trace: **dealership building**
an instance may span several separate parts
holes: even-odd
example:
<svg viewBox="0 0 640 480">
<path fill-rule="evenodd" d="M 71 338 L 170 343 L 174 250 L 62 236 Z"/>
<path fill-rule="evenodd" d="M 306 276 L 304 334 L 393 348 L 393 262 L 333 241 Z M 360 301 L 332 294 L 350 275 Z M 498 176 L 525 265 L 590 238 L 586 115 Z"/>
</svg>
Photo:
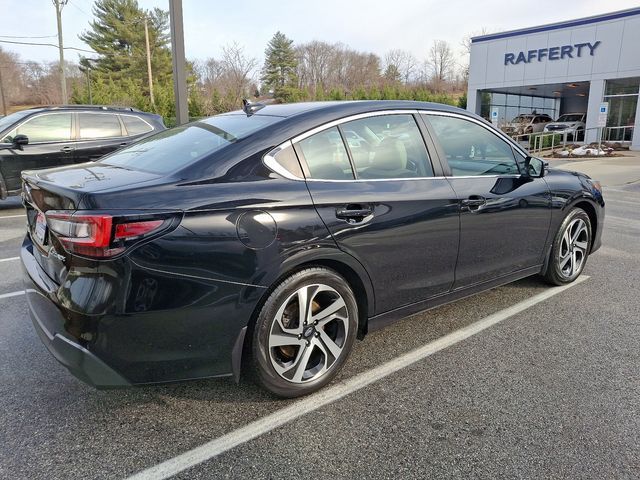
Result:
<svg viewBox="0 0 640 480">
<path fill-rule="evenodd" d="M 587 142 L 597 141 L 599 133 L 604 140 L 630 142 L 631 148 L 640 150 L 640 103 L 638 99 L 640 88 L 640 7 L 601 15 L 534 27 L 480 36 L 472 38 L 469 73 L 468 110 L 500 124 L 508 122 L 518 115 L 525 113 L 546 113 L 555 119 L 565 113 L 587 113 L 585 138 Z M 605 126 L 599 129 L 604 120 L 600 115 L 600 107 L 606 101 L 608 109 Z"/>
</svg>

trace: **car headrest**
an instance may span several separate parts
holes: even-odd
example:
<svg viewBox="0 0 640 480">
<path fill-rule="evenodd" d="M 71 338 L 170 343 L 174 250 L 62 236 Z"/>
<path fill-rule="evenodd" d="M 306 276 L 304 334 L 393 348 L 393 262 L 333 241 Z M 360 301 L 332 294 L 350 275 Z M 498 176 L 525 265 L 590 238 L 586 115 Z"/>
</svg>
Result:
<svg viewBox="0 0 640 480">
<path fill-rule="evenodd" d="M 398 170 L 406 168 L 407 160 L 407 154 L 405 146 L 401 141 L 394 138 L 385 138 L 375 149 L 374 157 L 371 163 L 371 168 L 381 170 Z"/>
</svg>

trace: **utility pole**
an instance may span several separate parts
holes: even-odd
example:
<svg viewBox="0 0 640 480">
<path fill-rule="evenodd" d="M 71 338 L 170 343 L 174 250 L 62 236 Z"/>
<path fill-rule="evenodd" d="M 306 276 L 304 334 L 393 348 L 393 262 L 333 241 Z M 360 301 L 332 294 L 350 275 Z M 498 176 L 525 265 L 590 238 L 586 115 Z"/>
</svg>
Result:
<svg viewBox="0 0 640 480">
<path fill-rule="evenodd" d="M 149 87 L 150 101 L 153 108 L 155 109 L 155 105 L 153 89 L 153 83 L 151 61 L 150 44 L 149 39 L 148 24 L 148 20 L 146 16 L 145 17 L 144 25 L 145 29 L 146 53 L 147 59 L 147 63 L 148 77 Z"/>
<path fill-rule="evenodd" d="M 5 99 L 3 82 L 2 77 L 2 66 L 0 63 L 0 98 L 2 102 L 3 114 L 3 115 L 7 115 L 6 103 L 6 99 Z"/>
<path fill-rule="evenodd" d="M 92 97 L 91 84 L 90 74 L 90 70 L 88 67 L 86 70 L 86 76 L 88 92 L 89 102 L 90 105 L 93 105 Z"/>
<path fill-rule="evenodd" d="M 62 9 L 68 2 L 68 0 L 53 0 L 56 10 L 59 52 L 59 71 L 60 75 L 62 104 L 66 104 L 68 103 L 64 63 L 64 52 L 62 32 L 62 22 L 61 15 Z"/>
<path fill-rule="evenodd" d="M 176 119 L 178 126 L 188 122 L 188 108 L 187 99 L 186 76 L 183 21 L 182 6 L 182 0 L 169 0 L 170 25 L 172 49 L 173 77 L 174 83 L 174 90 L 176 106 Z"/>
</svg>

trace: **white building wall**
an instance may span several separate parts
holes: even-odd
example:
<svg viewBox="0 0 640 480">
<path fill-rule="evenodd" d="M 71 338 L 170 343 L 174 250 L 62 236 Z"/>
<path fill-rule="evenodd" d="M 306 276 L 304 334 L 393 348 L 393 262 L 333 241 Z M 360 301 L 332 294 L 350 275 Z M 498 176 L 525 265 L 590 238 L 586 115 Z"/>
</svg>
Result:
<svg viewBox="0 0 640 480">
<path fill-rule="evenodd" d="M 471 45 L 467 110 L 480 114 L 479 91 L 510 87 L 591 81 L 587 115 L 587 128 L 595 128 L 597 123 L 598 107 L 603 98 L 605 80 L 640 76 L 640 8 L 619 12 L 627 17 L 601 20 L 601 16 L 583 20 L 589 24 L 573 26 L 558 24 L 540 27 L 544 31 L 532 33 L 527 28 L 520 32 L 506 32 L 504 38 L 484 40 L 479 36 Z M 540 49 L 588 42 L 593 44 L 597 41 L 601 42 L 591 57 L 585 50 L 580 57 L 551 60 L 546 58 L 541 61 L 535 59 L 528 63 L 511 64 L 505 65 L 505 54 L 523 52 Z M 633 146 L 640 147 L 640 117 L 637 113 Z M 595 130 L 588 133 L 588 138 L 596 138 Z"/>
</svg>

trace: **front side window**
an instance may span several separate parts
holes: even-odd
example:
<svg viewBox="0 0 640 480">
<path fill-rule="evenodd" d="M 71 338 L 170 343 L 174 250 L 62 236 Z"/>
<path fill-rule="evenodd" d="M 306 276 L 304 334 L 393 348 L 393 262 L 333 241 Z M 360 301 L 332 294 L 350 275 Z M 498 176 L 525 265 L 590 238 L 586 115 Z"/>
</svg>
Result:
<svg viewBox="0 0 640 480">
<path fill-rule="evenodd" d="M 305 172 L 307 177 L 312 179 L 335 180 L 347 180 L 354 179 L 354 176 L 347 152 L 337 127 L 332 127 L 299 141 L 296 145 L 297 149 L 303 156 L 308 172 Z"/>
<path fill-rule="evenodd" d="M 486 175 L 519 174 L 518 166 L 511 146 L 505 141 L 484 127 L 473 122 L 457 117 L 426 115 L 426 119 L 431 125 L 444 152 L 453 176 L 479 176 Z"/>
<path fill-rule="evenodd" d="M 396 115 L 383 115 L 356 120 L 339 125 L 348 145 L 356 170 L 358 179 L 383 179 L 428 177 L 433 176 L 433 172 L 424 141 L 413 116 L 409 114 L 400 114 Z"/>
<path fill-rule="evenodd" d="M 115 137 L 122 137 L 122 131 L 120 123 L 116 115 L 113 114 L 79 113 L 78 117 L 80 133 L 80 139 L 95 139 Z"/>
<path fill-rule="evenodd" d="M 29 143 L 42 142 L 47 142 L 70 141 L 71 137 L 72 113 L 51 113 L 37 116 L 27 121 L 16 129 L 11 136 L 22 134 L 29 138 Z"/>
</svg>

